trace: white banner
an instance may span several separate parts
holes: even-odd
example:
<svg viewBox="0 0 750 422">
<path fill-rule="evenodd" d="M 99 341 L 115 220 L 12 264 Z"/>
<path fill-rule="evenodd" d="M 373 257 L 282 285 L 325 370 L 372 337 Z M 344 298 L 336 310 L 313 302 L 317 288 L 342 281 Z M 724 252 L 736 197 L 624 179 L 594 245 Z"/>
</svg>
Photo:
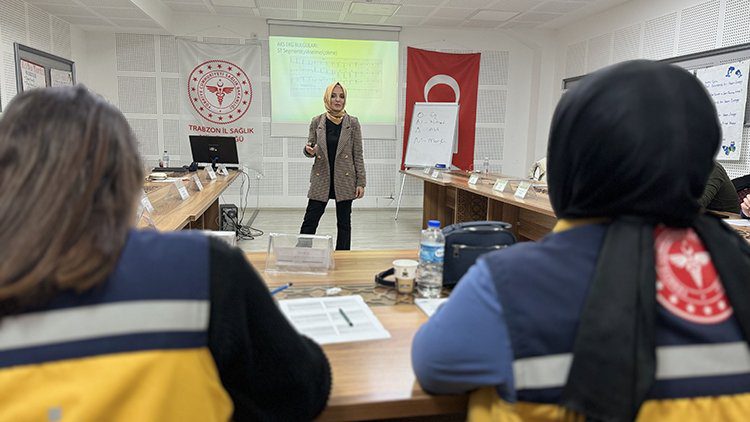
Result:
<svg viewBox="0 0 750 422">
<path fill-rule="evenodd" d="M 179 72 L 181 81 L 179 94 L 180 100 L 182 142 L 189 142 L 188 135 L 232 136 L 236 138 L 240 164 L 262 173 L 262 100 L 260 79 L 261 71 L 261 51 L 259 45 L 231 45 L 202 43 L 186 40 L 178 39 Z"/>
<path fill-rule="evenodd" d="M 696 76 L 705 86 L 715 103 L 722 130 L 722 145 L 716 157 L 717 160 L 726 161 L 739 160 L 742 146 L 742 136 L 748 90 L 748 74 L 750 70 L 749 62 L 745 61 L 737 63 L 725 64 L 704 69 L 697 70 Z"/>
</svg>

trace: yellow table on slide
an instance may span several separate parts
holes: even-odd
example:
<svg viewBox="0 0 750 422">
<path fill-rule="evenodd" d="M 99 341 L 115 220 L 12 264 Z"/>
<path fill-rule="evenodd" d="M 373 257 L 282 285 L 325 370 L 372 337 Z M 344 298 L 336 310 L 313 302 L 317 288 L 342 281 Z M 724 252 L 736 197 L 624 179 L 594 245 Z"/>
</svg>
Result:
<svg viewBox="0 0 750 422">
<path fill-rule="evenodd" d="M 238 171 L 230 170 L 228 176 L 217 175 L 217 180 L 210 180 L 204 171 L 200 171 L 181 176 L 189 179 L 181 182 L 187 189 L 190 195 L 188 199 L 182 200 L 174 184 L 165 182 L 148 182 L 144 183 L 144 189 L 155 210 L 152 217 L 157 230 L 164 231 L 180 230 L 185 228 L 213 230 L 219 230 L 220 226 L 219 215 L 219 197 L 239 175 Z M 193 174 L 199 176 L 203 186 L 203 190 L 199 191 L 192 178 Z M 138 224 L 138 228 L 148 228 L 148 221 L 143 217 Z"/>
<path fill-rule="evenodd" d="M 434 219 L 440 220 L 443 227 L 451 224 L 470 221 L 497 220 L 511 223 L 514 235 L 520 240 L 538 240 L 551 231 L 557 220 L 547 195 L 538 193 L 524 199 L 517 199 L 512 192 L 499 192 L 492 190 L 496 178 L 511 178 L 506 176 L 494 175 L 490 178 L 485 177 L 477 185 L 470 185 L 468 175 L 449 173 L 443 173 L 440 179 L 435 179 L 421 170 L 404 170 L 402 174 L 424 180 L 423 211 L 423 227 L 427 227 L 427 220 Z"/>
<path fill-rule="evenodd" d="M 385 291 L 393 305 L 378 306 L 370 303 L 374 313 L 391 335 L 389 339 L 364 342 L 326 345 L 323 348 L 331 364 L 333 376 L 332 392 L 327 407 L 318 420 L 327 421 L 345 421 L 432 416 L 446 414 L 462 414 L 466 411 L 467 396 L 430 396 L 421 389 L 414 376 L 410 359 L 412 339 L 418 328 L 427 321 L 426 315 L 413 304 L 413 295 L 397 295 L 395 291 L 374 285 L 374 275 L 390 267 L 394 259 L 416 259 L 417 250 L 373 250 L 369 251 L 335 251 L 336 268 L 327 275 L 268 274 L 264 272 L 266 253 L 247 253 L 247 258 L 259 272 L 270 289 L 293 281 L 293 287 L 279 294 L 280 298 L 298 295 L 298 291 L 319 293 L 330 287 L 341 287 L 344 294 L 357 293 L 357 289 Z"/>
</svg>

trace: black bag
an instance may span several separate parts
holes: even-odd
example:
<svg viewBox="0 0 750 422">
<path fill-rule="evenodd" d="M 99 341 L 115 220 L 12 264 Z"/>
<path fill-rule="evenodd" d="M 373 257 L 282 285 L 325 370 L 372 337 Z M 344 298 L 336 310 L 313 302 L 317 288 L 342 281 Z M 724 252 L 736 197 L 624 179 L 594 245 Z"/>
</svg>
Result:
<svg viewBox="0 0 750 422">
<path fill-rule="evenodd" d="M 506 248 L 516 242 L 515 237 L 510 230 L 511 224 L 499 221 L 475 221 L 454 224 L 444 228 L 443 233 L 445 237 L 445 249 L 443 269 L 443 285 L 449 287 L 456 285 L 461 278 L 482 254 Z"/>
</svg>

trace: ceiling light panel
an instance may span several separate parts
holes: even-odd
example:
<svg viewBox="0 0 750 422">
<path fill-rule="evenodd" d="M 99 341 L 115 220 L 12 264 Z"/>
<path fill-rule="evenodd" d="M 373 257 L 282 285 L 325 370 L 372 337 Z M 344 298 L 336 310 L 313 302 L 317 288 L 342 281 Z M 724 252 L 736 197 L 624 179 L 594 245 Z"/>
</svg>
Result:
<svg viewBox="0 0 750 422">
<path fill-rule="evenodd" d="M 481 20 L 499 22 L 503 22 L 508 20 L 518 15 L 518 12 L 499 11 L 493 10 L 479 10 L 475 15 L 471 16 L 470 20 Z"/>
</svg>

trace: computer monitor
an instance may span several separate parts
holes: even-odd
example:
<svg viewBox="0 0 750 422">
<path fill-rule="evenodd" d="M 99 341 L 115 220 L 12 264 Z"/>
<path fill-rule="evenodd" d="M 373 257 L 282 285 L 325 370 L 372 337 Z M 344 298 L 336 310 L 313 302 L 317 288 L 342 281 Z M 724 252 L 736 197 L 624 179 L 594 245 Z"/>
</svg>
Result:
<svg viewBox="0 0 750 422">
<path fill-rule="evenodd" d="M 237 146 L 235 137 L 227 136 L 211 136 L 191 135 L 189 136 L 193 161 L 197 163 L 211 163 L 215 169 L 217 164 L 225 164 L 229 168 L 238 168 L 239 164 Z"/>
</svg>

